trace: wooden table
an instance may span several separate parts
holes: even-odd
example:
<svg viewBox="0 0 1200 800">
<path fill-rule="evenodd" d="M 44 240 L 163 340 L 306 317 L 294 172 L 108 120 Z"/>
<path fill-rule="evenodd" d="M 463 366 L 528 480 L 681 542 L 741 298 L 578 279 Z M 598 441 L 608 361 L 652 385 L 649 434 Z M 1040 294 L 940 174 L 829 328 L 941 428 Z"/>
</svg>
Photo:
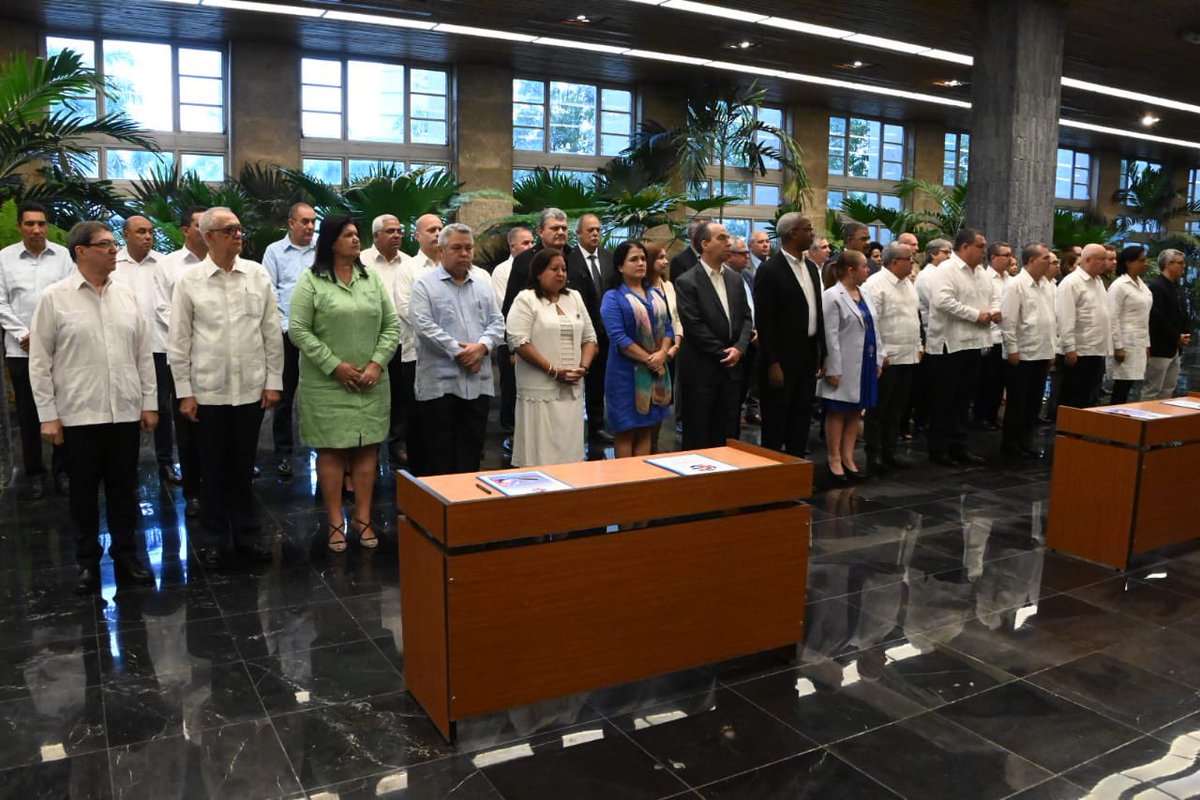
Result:
<svg viewBox="0 0 1200 800">
<path fill-rule="evenodd" d="M 1149 401 L 1124 406 L 1167 415 L 1161 419 L 1142 420 L 1091 409 L 1059 407 L 1046 546 L 1124 571 L 1134 556 L 1200 536 L 1200 411 Z M 1200 393 L 1193 393 L 1189 399 L 1200 400 Z"/>
<path fill-rule="evenodd" d="M 474 473 L 417 478 L 403 471 L 398 478 L 400 575 L 406 684 L 444 736 L 452 741 L 457 720 L 796 643 L 802 641 L 811 508 L 798 500 L 811 496 L 813 463 L 732 440 L 726 446 L 695 451 L 738 469 L 683 477 L 636 457 L 541 467 L 537 469 L 572 486 L 570 490 L 512 497 L 485 492 Z M 652 520 L 648 528 L 626 526 Z"/>
</svg>

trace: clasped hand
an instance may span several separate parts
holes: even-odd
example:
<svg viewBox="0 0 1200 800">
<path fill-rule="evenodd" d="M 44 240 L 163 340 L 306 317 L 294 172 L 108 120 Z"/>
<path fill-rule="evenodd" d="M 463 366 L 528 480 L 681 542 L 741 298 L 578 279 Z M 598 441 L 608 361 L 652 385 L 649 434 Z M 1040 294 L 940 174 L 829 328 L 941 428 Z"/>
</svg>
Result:
<svg viewBox="0 0 1200 800">
<path fill-rule="evenodd" d="M 377 384 L 381 373 L 381 367 L 374 362 L 370 362 L 361 369 L 348 362 L 342 362 L 334 369 L 334 376 L 343 386 L 347 391 L 358 392 L 372 388 Z"/>
<path fill-rule="evenodd" d="M 470 343 L 459 342 L 460 350 L 455 356 L 455 360 L 473 374 L 480 370 L 483 360 L 487 355 L 488 351 L 486 346 L 480 342 Z"/>
</svg>

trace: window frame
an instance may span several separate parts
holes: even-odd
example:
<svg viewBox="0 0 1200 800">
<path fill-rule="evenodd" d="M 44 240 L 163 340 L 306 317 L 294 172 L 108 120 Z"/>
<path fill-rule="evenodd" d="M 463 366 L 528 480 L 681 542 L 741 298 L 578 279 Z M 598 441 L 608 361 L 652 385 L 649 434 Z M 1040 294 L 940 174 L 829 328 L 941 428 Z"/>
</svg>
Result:
<svg viewBox="0 0 1200 800">
<path fill-rule="evenodd" d="M 299 110 L 301 160 L 341 161 L 343 185 L 350 183 L 349 161 L 363 161 L 403 162 L 406 167 L 413 162 L 424 165 L 449 167 L 452 157 L 455 99 L 453 70 L 450 65 L 400 61 L 392 59 L 371 59 L 343 56 L 332 56 L 328 53 L 302 52 L 300 71 L 296 76 L 302 94 Z M 402 67 L 404 71 L 404 142 L 392 142 L 349 139 L 349 106 L 350 102 L 349 65 L 351 61 Z M 340 96 L 341 138 L 305 136 L 303 132 L 303 116 L 306 110 L 303 103 L 303 62 L 307 59 L 339 63 L 341 74 Z M 412 143 L 412 87 L 411 78 L 413 70 L 426 70 L 440 72 L 446 75 L 446 119 L 446 142 L 442 144 Z"/>
<path fill-rule="evenodd" d="M 964 131 L 947 131 L 943 135 L 943 172 L 942 185 L 948 188 L 967 183 L 969 175 L 970 132 Z M 955 178 L 954 183 L 947 183 L 945 179 L 948 171 L 949 158 L 951 153 L 953 154 L 953 170 Z M 955 137 L 954 147 L 951 149 L 946 147 L 946 139 L 951 136 Z M 964 142 L 966 146 L 967 162 L 963 163 L 963 150 Z"/>
<path fill-rule="evenodd" d="M 513 155 L 513 170 L 530 170 L 538 167 L 555 168 L 571 171 L 593 171 L 610 161 L 615 155 L 602 155 L 604 130 L 603 125 L 603 90 L 628 92 L 630 97 L 630 117 L 629 137 L 634 135 L 640 114 L 639 95 L 635 86 L 599 81 L 573 80 L 563 77 L 550 77 L 525 73 L 515 73 L 511 79 L 542 83 L 543 115 L 541 127 L 544 145 L 541 150 L 518 149 L 512 142 L 512 132 L 519 128 L 535 130 L 534 126 L 519 126 L 510 121 L 510 145 Z M 596 119 L 595 154 L 556 153 L 551 151 L 550 125 L 551 121 L 550 96 L 550 84 L 554 82 L 568 83 L 592 86 L 596 89 Z M 511 113 L 518 101 L 510 83 L 509 109 Z"/>
<path fill-rule="evenodd" d="M 148 135 L 159 144 L 162 154 L 170 156 L 172 165 L 178 170 L 184 156 L 202 156 L 221 157 L 224 167 L 221 182 L 229 174 L 230 76 L 228 49 L 223 46 L 209 46 L 135 36 L 108 36 L 108 41 L 122 41 L 170 47 L 172 71 L 172 131 L 147 130 Z M 179 66 L 179 49 L 215 52 L 220 55 L 221 69 L 222 132 L 180 131 L 181 105 L 204 105 L 205 104 L 183 103 L 180 94 L 181 76 Z M 82 140 L 88 149 L 96 152 L 95 172 L 88 178 L 94 180 L 110 180 L 117 188 L 127 189 L 134 183 L 148 176 L 137 178 L 109 178 L 108 173 L 108 151 L 140 150 L 125 143 L 95 135 Z M 50 38 L 91 42 L 95 55 L 93 69 L 103 77 L 104 45 L 106 37 L 48 30 L 41 37 L 39 45 L 43 56 L 48 55 Z M 97 118 L 106 114 L 107 99 L 102 91 L 94 96 Z"/>
<path fill-rule="evenodd" d="M 773 224 L 779 206 L 783 199 L 784 171 L 783 166 L 768 167 L 766 176 L 751 169 L 733 165 L 726 165 L 725 183 L 735 182 L 749 184 L 749 195 L 745 202 L 726 205 L 721 221 L 748 221 L 750 233 L 767 229 L 768 224 Z M 792 118 L 787 106 L 764 103 L 755 109 L 755 120 L 761 120 L 761 111 L 778 112 L 780 124 L 776 125 L 788 136 L 792 135 Z M 713 197 L 713 188 L 720 180 L 720 165 L 710 165 L 706 171 L 705 182 L 709 189 L 703 194 L 695 193 L 702 197 Z M 773 187 L 779 199 L 773 204 L 757 203 L 759 187 Z M 695 192 L 695 187 L 689 186 L 689 194 Z M 712 209 L 714 213 L 722 209 Z"/>
<path fill-rule="evenodd" d="M 1056 164 L 1054 202 L 1056 207 L 1067 208 L 1074 210 L 1085 210 L 1093 207 L 1096 201 L 1096 157 L 1091 151 L 1072 148 L 1059 145 L 1056 149 Z M 1071 152 L 1071 194 L 1067 197 L 1059 196 L 1058 191 L 1057 168 L 1059 155 L 1061 151 Z M 1081 183 L 1076 180 L 1077 173 L 1081 168 L 1078 163 L 1080 155 L 1087 156 L 1088 162 L 1086 183 Z M 1087 193 L 1087 197 L 1077 197 L 1077 187 L 1084 187 Z"/>
</svg>

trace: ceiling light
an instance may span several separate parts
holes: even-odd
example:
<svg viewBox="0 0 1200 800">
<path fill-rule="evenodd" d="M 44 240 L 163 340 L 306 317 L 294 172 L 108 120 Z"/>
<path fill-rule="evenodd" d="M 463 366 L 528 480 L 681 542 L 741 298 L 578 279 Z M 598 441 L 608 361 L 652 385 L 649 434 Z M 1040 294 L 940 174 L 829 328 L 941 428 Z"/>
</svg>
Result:
<svg viewBox="0 0 1200 800">
<path fill-rule="evenodd" d="M 930 48 L 926 49 L 917 49 L 914 54 L 927 58 L 946 61 L 967 66 L 973 65 L 974 61 L 973 57 L 969 55 L 954 52 L 935 48 Z"/>
<path fill-rule="evenodd" d="M 623 54 L 627 52 L 628 48 L 620 46 L 605 45 L 575 40 L 570 40 L 557 37 L 537 37 L 532 43 L 549 45 L 557 47 L 613 54 Z"/>
<path fill-rule="evenodd" d="M 1141 119 L 1141 124 L 1145 127 L 1152 127 L 1160 121 L 1160 118 L 1149 113 L 1146 113 Z"/>
<path fill-rule="evenodd" d="M 775 69 L 722 61 L 713 60 L 704 63 L 703 66 L 711 68 L 722 69 L 741 73 L 745 73 L 773 77 L 779 77 L 784 74 L 780 71 Z"/>
<path fill-rule="evenodd" d="M 1059 126 L 1085 130 L 1165 144 L 1180 146 L 1195 149 L 1200 149 L 1200 142 L 1178 139 L 1111 127 L 1064 119 L 1060 119 Z"/>
<path fill-rule="evenodd" d="M 935 86 L 946 88 L 955 88 L 968 85 L 969 83 L 955 79 L 947 79 L 945 80 L 939 80 L 933 82 Z"/>
<path fill-rule="evenodd" d="M 846 30 L 776 17 L 768 17 L 758 21 L 758 24 L 766 25 L 772 27 L 829 38 L 844 39 L 854 35 L 853 31 Z"/>
<path fill-rule="evenodd" d="M 586 15 L 580 14 L 575 17 L 576 21 L 583 23 L 587 23 L 591 22 L 590 18 Z"/>
<path fill-rule="evenodd" d="M 747 22 L 755 22 L 765 19 L 768 15 L 701 3 L 690 0 L 668 0 L 661 5 L 678 10 L 718 17 L 723 19 Z"/>
<path fill-rule="evenodd" d="M 877 66 L 873 63 L 856 60 L 855 61 L 835 63 L 833 66 L 837 69 L 846 70 L 860 70 Z"/>
<path fill-rule="evenodd" d="M 202 0 L 202 5 L 208 7 L 215 7 L 236 10 L 254 11 L 313 18 L 321 17 L 327 12 L 323 10 L 298 6 L 288 6 L 262 2 L 255 2 L 251 0 Z"/>
<path fill-rule="evenodd" d="M 667 61 L 675 63 L 693 65 L 704 65 L 708 63 L 708 59 L 699 58 L 656 51 L 631 49 L 624 52 L 624 55 L 640 58 L 655 60 Z"/>
<path fill-rule="evenodd" d="M 525 34 L 497 30 L 456 25 L 445 23 L 439 23 L 433 28 L 436 32 L 447 33 L 456 33 L 464 35 L 527 43 L 533 42 L 537 37 Z"/>
<path fill-rule="evenodd" d="M 847 41 L 867 46 L 896 51 L 901 52 L 911 52 L 916 49 L 926 49 L 924 48 L 916 48 L 908 42 L 900 41 L 874 36 L 857 33 L 855 33 L 845 39 Z"/>
<path fill-rule="evenodd" d="M 1064 87 L 1093 92 L 1143 102 L 1154 106 L 1200 114 L 1200 105 L 1192 104 L 1153 96 L 1142 93 L 1084 81 L 1076 79 L 1064 77 L 1061 82 Z"/>
<path fill-rule="evenodd" d="M 326 12 L 324 19 L 351 22 L 355 22 L 393 27 L 418 29 L 423 30 L 431 30 L 436 26 L 433 22 L 413 20 L 379 15 L 332 10 Z"/>
<path fill-rule="evenodd" d="M 964 101 L 889 87 L 862 83 L 791 72 L 781 72 L 780 77 L 790 80 L 810 84 L 828 86 L 895 98 L 901 98 L 947 106 L 962 108 L 970 108 L 970 103 Z"/>
</svg>

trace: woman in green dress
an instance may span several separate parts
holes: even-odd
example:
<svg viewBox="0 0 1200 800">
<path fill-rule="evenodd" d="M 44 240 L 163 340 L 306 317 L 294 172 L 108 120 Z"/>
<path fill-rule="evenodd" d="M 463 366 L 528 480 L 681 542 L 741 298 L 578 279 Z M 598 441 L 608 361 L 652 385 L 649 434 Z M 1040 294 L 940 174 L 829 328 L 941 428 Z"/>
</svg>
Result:
<svg viewBox="0 0 1200 800">
<path fill-rule="evenodd" d="M 364 548 L 375 548 L 379 543 L 370 515 L 378 458 L 378 445 L 389 436 L 390 393 L 386 366 L 398 346 L 398 321 L 390 291 L 376 273 L 366 271 L 359 260 L 360 241 L 355 223 L 349 216 L 331 216 L 322 221 L 313 268 L 301 275 L 292 295 L 288 334 L 300 352 L 300 432 L 303 443 L 317 449 L 317 476 L 328 514 L 327 547 L 334 552 L 344 552 L 348 536 L 342 504 L 343 478 L 348 472 L 354 482 L 355 496 L 349 531 Z"/>
</svg>

